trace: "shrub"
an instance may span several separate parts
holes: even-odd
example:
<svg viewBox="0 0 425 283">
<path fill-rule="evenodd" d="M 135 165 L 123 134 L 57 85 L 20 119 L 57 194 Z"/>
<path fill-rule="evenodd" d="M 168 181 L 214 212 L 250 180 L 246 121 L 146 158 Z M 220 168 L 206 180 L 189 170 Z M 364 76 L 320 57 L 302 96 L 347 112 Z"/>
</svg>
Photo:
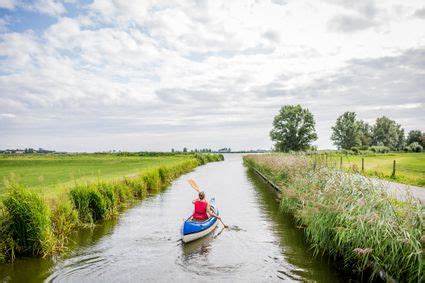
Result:
<svg viewBox="0 0 425 283">
<path fill-rule="evenodd" d="M 352 147 L 351 150 L 355 153 L 353 154 L 357 154 L 355 155 L 359 154 L 360 148 L 358 147 Z"/>
<path fill-rule="evenodd" d="M 345 155 L 349 155 L 354 154 L 354 152 L 350 150 L 344 149 L 340 151 L 341 153 Z"/>
<path fill-rule="evenodd" d="M 411 152 L 412 150 L 413 149 L 409 146 L 406 146 L 402 149 L 406 152 Z"/>
<path fill-rule="evenodd" d="M 411 151 L 416 152 L 420 152 L 424 149 L 423 148 L 418 142 L 414 142 L 409 145 L 409 146 L 411 149 Z"/>
<path fill-rule="evenodd" d="M 27 255 L 45 255 L 52 252 L 55 242 L 51 227 L 50 209 L 37 194 L 24 188 L 13 185 L 10 190 L 7 196 L 3 201 L 8 220 L 5 233 L 13 243 L 12 249 L 12 253 Z"/>
<path fill-rule="evenodd" d="M 369 148 L 371 149 L 370 150 L 374 152 L 375 153 L 388 153 L 390 150 L 390 148 L 385 146 L 373 146 Z"/>
</svg>

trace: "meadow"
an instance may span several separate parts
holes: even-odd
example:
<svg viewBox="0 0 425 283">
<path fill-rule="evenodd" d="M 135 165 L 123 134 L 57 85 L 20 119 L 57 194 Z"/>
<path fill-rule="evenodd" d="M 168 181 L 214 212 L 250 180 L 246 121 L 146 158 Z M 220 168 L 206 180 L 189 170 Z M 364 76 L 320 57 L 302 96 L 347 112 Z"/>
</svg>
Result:
<svg viewBox="0 0 425 283">
<path fill-rule="evenodd" d="M 384 179 L 391 181 L 417 186 L 425 187 L 425 152 L 417 153 L 398 153 L 376 154 L 370 153 L 362 155 L 357 155 L 341 154 L 333 151 L 326 152 L 328 164 L 337 169 L 341 168 L 341 160 L 342 162 L 342 170 L 358 173 L 369 176 Z M 396 160 L 396 172 L 395 176 L 392 176 L 393 160 Z M 364 171 L 362 171 L 362 157 L 364 160 Z M 322 155 L 322 159 L 324 158 L 323 153 L 319 153 Z"/>
<path fill-rule="evenodd" d="M 20 156 L 12 155 L 4 155 L 0 156 L 0 195 L 5 195 L 6 184 L 10 181 L 18 183 L 38 193 L 47 194 L 56 193 L 60 193 L 67 188 L 79 183 L 100 180 L 109 180 L 129 175 L 141 173 L 144 170 L 154 167 L 175 165 L 187 159 L 193 158 L 193 155 L 146 156 L 122 156 L 115 154 L 69 154 L 65 155 L 24 155 Z"/>
<path fill-rule="evenodd" d="M 425 226 L 423 215 L 423 206 L 413 200 L 404 202 L 400 202 L 389 197 L 381 187 L 356 174 L 347 174 L 338 170 L 332 170 L 325 162 L 318 162 L 302 155 L 278 154 L 265 154 L 244 156 L 244 161 L 247 166 L 260 172 L 281 189 L 281 207 L 283 211 L 293 214 L 300 226 L 304 231 L 307 239 L 316 254 L 326 254 L 337 259 L 341 259 L 345 265 L 359 271 L 372 270 L 372 278 L 380 274 L 386 274 L 401 282 L 423 282 L 424 278 L 423 255 L 423 245 L 425 241 L 423 233 Z M 387 277 L 385 281 L 394 281 Z"/>
</svg>

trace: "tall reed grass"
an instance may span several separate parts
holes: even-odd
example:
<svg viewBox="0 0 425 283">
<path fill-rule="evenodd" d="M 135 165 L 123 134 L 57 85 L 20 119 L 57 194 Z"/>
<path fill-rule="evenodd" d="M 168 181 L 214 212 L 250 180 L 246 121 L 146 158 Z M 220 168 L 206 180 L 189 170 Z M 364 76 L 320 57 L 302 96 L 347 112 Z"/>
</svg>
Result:
<svg viewBox="0 0 425 283">
<path fill-rule="evenodd" d="M 304 228 L 305 234 L 316 254 L 325 253 L 338 258 L 342 258 L 346 266 L 361 271 L 372 270 L 372 278 L 384 270 L 394 278 L 404 282 L 423 282 L 424 277 L 423 251 L 425 242 L 424 207 L 417 201 L 413 200 L 402 202 L 392 199 L 387 195 L 384 188 L 362 176 L 331 170 L 324 164 L 314 162 L 302 156 L 273 154 L 269 155 L 251 155 L 244 158 L 245 164 L 258 170 L 282 188 L 281 206 L 284 211 L 292 213 Z"/>
<path fill-rule="evenodd" d="M 64 249 L 69 235 L 75 228 L 96 223 L 105 219 L 114 217 L 118 214 L 119 209 L 144 198 L 150 193 L 156 192 L 168 186 L 172 180 L 202 164 L 209 162 L 223 160 L 223 156 L 210 154 L 206 155 L 198 154 L 173 166 L 162 166 L 143 171 L 140 175 L 129 177 L 124 177 L 120 180 L 91 182 L 76 184 L 66 195 L 62 195 L 48 202 L 39 195 L 14 183 L 9 183 L 8 194 L 0 205 L 0 262 L 13 261 L 16 256 L 24 255 L 35 256 L 45 256 Z"/>
</svg>

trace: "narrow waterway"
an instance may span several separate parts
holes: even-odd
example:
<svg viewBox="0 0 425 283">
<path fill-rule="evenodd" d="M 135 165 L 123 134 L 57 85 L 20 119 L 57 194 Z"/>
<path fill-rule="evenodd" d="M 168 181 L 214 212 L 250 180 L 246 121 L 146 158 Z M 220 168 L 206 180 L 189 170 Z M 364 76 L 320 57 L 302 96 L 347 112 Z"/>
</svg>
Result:
<svg viewBox="0 0 425 283">
<path fill-rule="evenodd" d="M 78 232 L 74 239 L 70 254 L 47 259 L 21 259 L 12 264 L 0 265 L 0 281 L 11 281 L 34 282 L 45 280 L 56 282 L 117 282 L 140 281 L 182 282 L 195 281 L 245 281 L 256 282 L 285 280 L 290 281 L 347 282 L 350 278 L 340 273 L 325 259 L 314 258 L 304 240 L 302 231 L 296 228 L 291 217 L 280 212 L 274 195 L 270 188 L 243 166 L 241 155 L 228 155 L 224 162 L 212 163 L 198 168 L 194 171 L 177 179 L 167 190 L 148 198 L 136 206 L 126 211 L 116 221 L 108 221 L 95 228 Z M 191 201 L 197 195 L 185 181 L 189 178 L 194 178 L 206 193 L 207 198 L 214 197 L 225 222 L 231 229 L 223 229 L 221 225 L 209 236 L 189 244 L 183 244 L 180 240 L 180 229 L 183 219 L 193 211 Z"/>
</svg>

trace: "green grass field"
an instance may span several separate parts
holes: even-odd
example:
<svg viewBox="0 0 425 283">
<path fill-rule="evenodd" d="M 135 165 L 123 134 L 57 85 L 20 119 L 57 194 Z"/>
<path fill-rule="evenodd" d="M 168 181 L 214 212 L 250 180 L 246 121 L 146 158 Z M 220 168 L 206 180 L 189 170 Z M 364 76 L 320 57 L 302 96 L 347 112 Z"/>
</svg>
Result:
<svg viewBox="0 0 425 283">
<path fill-rule="evenodd" d="M 369 176 L 386 179 L 397 182 L 418 186 L 425 187 L 425 152 L 420 153 L 394 153 L 370 155 L 345 155 L 331 154 L 329 160 L 331 160 L 333 164 L 338 169 L 340 165 L 340 159 L 342 156 L 342 168 L 346 170 L 359 172 Z M 395 179 L 391 177 L 392 172 L 393 160 L 396 160 L 396 174 Z M 362 172 L 362 158 L 364 158 L 364 172 Z"/>
<path fill-rule="evenodd" d="M 174 165 L 182 161 L 194 157 L 190 155 L 162 156 L 149 157 L 143 156 L 126 156 L 90 154 L 82 155 L 35 155 L 13 156 L 4 155 L 0 156 L 0 196 L 5 193 L 7 179 L 11 179 L 37 192 L 44 193 L 58 192 L 71 186 L 77 182 L 94 181 L 98 179 L 106 180 L 117 178 L 142 172 L 143 170 L 164 165 Z"/>
</svg>

